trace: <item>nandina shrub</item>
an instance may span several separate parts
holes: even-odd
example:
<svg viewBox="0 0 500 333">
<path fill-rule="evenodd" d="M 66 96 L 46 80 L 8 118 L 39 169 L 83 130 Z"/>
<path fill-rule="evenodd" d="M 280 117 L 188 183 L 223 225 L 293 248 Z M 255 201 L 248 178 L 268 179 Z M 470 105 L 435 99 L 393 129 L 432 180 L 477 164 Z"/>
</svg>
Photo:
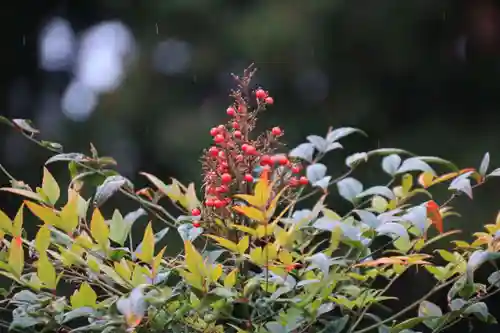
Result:
<svg viewBox="0 0 500 333">
<path fill-rule="evenodd" d="M 11 180 L 11 185 L 0 189 L 25 198 L 16 215 L 11 218 L 0 210 L 0 274 L 12 280 L 12 286 L 2 302 L 13 312 L 9 329 L 51 332 L 264 332 L 274 333 L 297 332 L 407 332 L 424 327 L 439 333 L 460 320 L 494 322 L 484 299 L 500 291 L 500 271 L 493 272 L 486 282 L 474 281 L 474 271 L 483 264 L 499 257 L 500 217 L 483 232 L 476 233 L 472 244 L 454 239 L 458 230 L 445 230 L 444 220 L 455 213 L 452 208 L 454 198 L 463 194 L 472 198 L 473 189 L 500 174 L 500 168 L 489 172 L 489 154 L 485 155 L 479 168 L 462 169 L 441 158 L 416 156 L 401 149 L 380 149 L 357 153 L 346 158 L 345 172 L 334 177 L 320 160 L 327 154 L 338 154 L 343 147 L 338 141 L 351 134 L 365 134 L 360 130 L 348 127 L 329 130 L 325 137 L 310 134 L 305 142 L 288 151 L 282 143 L 284 130 L 276 127 L 257 135 L 255 128 L 257 117 L 275 102 L 263 88 L 253 89 L 251 82 L 254 71 L 249 67 L 237 80 L 238 88 L 230 94 L 235 102 L 227 108 L 228 122 L 210 129 L 214 144 L 202 154 L 203 183 L 199 192 L 193 183 L 185 186 L 174 180 L 167 184 L 152 174 L 142 172 L 152 186 L 137 191 L 131 182 L 113 169 L 115 162 L 111 157 L 101 157 L 92 145 L 90 155 L 79 153 L 62 153 L 62 145 L 37 139 L 38 132 L 26 119 L 2 120 L 28 139 L 56 153 L 45 164 L 68 163 L 71 179 L 65 199 L 61 197 L 62 187 L 44 166 L 41 186 L 34 189 L 2 169 Z M 436 283 L 422 298 L 382 316 L 374 309 L 395 296 L 388 294 L 390 286 L 413 266 L 431 275 Z M 386 185 L 366 186 L 354 177 L 357 165 L 368 164 L 379 169 L 378 160 L 389 179 Z M 100 210 L 110 196 L 120 194 L 137 201 L 137 210 L 104 215 Z M 156 245 L 169 232 L 178 232 L 185 243 L 180 255 L 170 257 Z M 41 222 L 34 239 L 29 239 L 22 227 L 25 214 L 34 214 Z M 341 214 L 325 204 L 327 196 L 339 196 L 352 204 L 351 211 Z M 446 185 L 451 193 L 449 199 L 440 204 L 433 200 L 430 188 Z M 434 294 L 447 289 L 447 307 L 440 307 L 429 300 Z M 140 235 L 130 233 L 132 225 L 143 216 L 150 221 Z M 169 213 L 162 205 L 168 199 L 179 211 Z M 451 241 L 447 249 L 430 249 L 439 241 Z M 388 243 L 377 248 L 379 236 L 387 236 Z M 95 191 L 91 198 L 83 198 L 83 189 Z M 66 295 L 62 284 L 74 290 Z M 100 186 L 93 187 L 96 178 L 101 180 Z M 438 174 L 435 167 L 448 170 Z M 311 208 L 303 205 L 313 199 Z"/>
</svg>

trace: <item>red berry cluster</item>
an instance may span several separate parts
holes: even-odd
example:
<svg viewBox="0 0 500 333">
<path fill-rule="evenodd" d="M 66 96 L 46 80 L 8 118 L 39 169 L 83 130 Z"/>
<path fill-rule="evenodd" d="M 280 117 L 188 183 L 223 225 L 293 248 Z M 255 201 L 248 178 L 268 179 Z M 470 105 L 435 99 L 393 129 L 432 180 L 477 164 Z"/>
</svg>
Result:
<svg viewBox="0 0 500 333">
<path fill-rule="evenodd" d="M 251 193 L 254 180 L 253 172 L 257 167 L 266 168 L 272 170 L 280 167 L 289 171 L 289 176 L 286 185 L 294 187 L 309 183 L 305 177 L 297 177 L 302 169 L 300 165 L 291 163 L 285 154 L 274 154 L 280 143 L 279 139 L 283 136 L 283 130 L 279 127 L 274 127 L 255 139 L 251 137 L 252 130 L 255 128 L 256 114 L 275 102 L 268 92 L 260 88 L 251 93 L 249 87 L 250 80 L 254 72 L 247 69 L 242 78 L 235 77 L 238 83 L 239 89 L 232 92 L 231 96 L 235 101 L 226 109 L 226 113 L 230 118 L 227 123 L 216 126 L 209 131 L 213 139 L 213 144 L 204 154 L 202 159 L 203 167 L 204 198 L 203 221 L 210 221 L 212 217 L 226 218 L 232 214 L 231 206 L 233 195 L 238 194 Z M 202 212 L 197 209 L 192 211 L 192 215 L 198 218 Z M 199 227 L 201 222 L 195 221 L 192 226 Z"/>
</svg>

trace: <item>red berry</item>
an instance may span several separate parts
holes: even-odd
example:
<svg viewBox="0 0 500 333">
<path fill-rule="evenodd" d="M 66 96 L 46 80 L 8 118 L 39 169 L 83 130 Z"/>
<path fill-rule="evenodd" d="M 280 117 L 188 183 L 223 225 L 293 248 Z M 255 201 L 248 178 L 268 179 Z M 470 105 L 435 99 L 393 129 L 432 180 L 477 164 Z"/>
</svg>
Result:
<svg viewBox="0 0 500 333">
<path fill-rule="evenodd" d="M 215 199 L 214 206 L 217 208 L 221 208 L 225 206 L 225 201 L 224 201 L 217 199 L 216 201 Z"/>
<path fill-rule="evenodd" d="M 235 158 L 237 162 L 242 162 L 244 158 L 243 155 L 240 154 L 235 157 Z"/>
<path fill-rule="evenodd" d="M 213 187 L 209 187 L 207 191 L 209 194 L 215 194 L 217 192 L 217 188 Z"/>
<path fill-rule="evenodd" d="M 301 176 L 303 177 L 300 177 L 299 182 L 301 185 L 306 185 L 310 182 L 309 181 L 305 176 Z"/>
<path fill-rule="evenodd" d="M 208 207 L 213 207 L 215 203 L 214 199 L 210 198 L 208 199 L 206 199 L 205 204 Z"/>
<path fill-rule="evenodd" d="M 249 182 L 253 182 L 253 180 L 254 180 L 252 175 L 250 174 L 245 174 L 244 178 L 245 180 L 245 181 Z"/>
<path fill-rule="evenodd" d="M 238 122 L 233 122 L 232 124 L 232 128 L 235 129 L 240 129 L 240 126 Z"/>
<path fill-rule="evenodd" d="M 282 130 L 278 127 L 274 127 L 273 129 L 272 127 L 272 134 L 275 136 L 280 136 L 282 134 Z"/>
<path fill-rule="evenodd" d="M 248 144 L 243 144 L 241 147 L 241 149 L 245 152 L 246 152 L 249 146 Z"/>
<path fill-rule="evenodd" d="M 239 105 L 238 108 L 238 112 L 241 113 L 245 113 L 246 111 L 246 107 L 242 105 Z"/>
<path fill-rule="evenodd" d="M 231 203 L 231 198 L 228 197 L 224 199 L 224 200 L 226 204 L 226 205 Z"/>
<path fill-rule="evenodd" d="M 219 149 L 216 147 L 211 147 L 209 150 L 210 155 L 213 157 L 217 157 L 219 154 Z"/>
<path fill-rule="evenodd" d="M 229 191 L 229 189 L 227 185 L 222 185 L 218 187 L 217 186 L 216 191 L 219 193 L 224 193 Z"/>
<path fill-rule="evenodd" d="M 194 216 L 200 216 L 201 214 L 201 213 L 200 209 L 196 208 L 194 208 L 193 210 L 192 208 L 191 214 Z"/>
<path fill-rule="evenodd" d="M 226 157 L 226 155 L 224 151 L 219 151 L 218 153 L 218 157 L 222 159 L 225 159 Z"/>
<path fill-rule="evenodd" d="M 262 89 L 257 89 L 255 92 L 256 98 L 261 99 L 263 99 L 267 97 L 267 93 Z"/>
<path fill-rule="evenodd" d="M 263 155 L 260 160 L 260 164 L 263 165 L 268 165 L 272 164 L 272 158 L 268 155 Z"/>
<path fill-rule="evenodd" d="M 228 107 L 226 111 L 227 115 L 232 116 L 232 117 L 236 115 L 236 112 L 234 108 L 232 107 Z"/>
<path fill-rule="evenodd" d="M 271 105 L 274 103 L 274 99 L 271 97 L 266 97 L 265 99 L 265 103 Z"/>
<path fill-rule="evenodd" d="M 220 134 L 218 134 L 214 137 L 214 141 L 217 143 L 221 143 L 224 142 L 224 136 Z"/>
<path fill-rule="evenodd" d="M 250 145 L 248 145 L 245 151 L 246 154 L 250 155 L 254 155 L 256 152 L 256 148 Z"/>
<path fill-rule="evenodd" d="M 221 161 L 220 167 L 225 169 L 226 168 L 230 167 L 229 166 L 227 162 L 223 161 L 222 163 Z"/>
<path fill-rule="evenodd" d="M 220 125 L 216 128 L 218 128 L 219 132 L 222 132 L 226 130 L 225 126 L 224 125 Z"/>
<path fill-rule="evenodd" d="M 294 177 L 295 178 L 290 178 L 289 183 L 290 186 L 295 187 L 299 185 L 299 181 L 298 179 Z"/>
<path fill-rule="evenodd" d="M 238 139 L 239 139 L 243 136 L 242 135 L 241 131 L 238 131 L 238 130 L 234 132 L 234 137 Z"/>
<path fill-rule="evenodd" d="M 292 173 L 296 173 L 296 174 L 300 172 L 301 170 L 300 166 L 293 166 L 291 169 Z"/>
<path fill-rule="evenodd" d="M 196 221 L 192 223 L 193 227 L 198 228 L 201 226 L 201 223 L 197 221 Z"/>
<path fill-rule="evenodd" d="M 214 129 L 213 127 L 210 131 L 210 135 L 212 136 L 216 136 L 217 135 L 219 131 L 218 129 L 214 127 Z"/>
<path fill-rule="evenodd" d="M 230 174 L 226 173 L 225 173 L 221 176 L 221 180 L 223 183 L 227 183 L 231 182 L 232 178 Z"/>
</svg>

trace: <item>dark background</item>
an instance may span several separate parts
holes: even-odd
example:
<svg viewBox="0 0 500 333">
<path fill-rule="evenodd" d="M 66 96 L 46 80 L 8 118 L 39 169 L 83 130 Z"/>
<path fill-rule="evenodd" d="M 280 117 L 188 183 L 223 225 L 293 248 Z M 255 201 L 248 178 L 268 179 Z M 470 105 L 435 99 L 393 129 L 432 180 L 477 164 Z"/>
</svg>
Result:
<svg viewBox="0 0 500 333">
<path fill-rule="evenodd" d="M 354 126 L 366 130 L 370 138 L 350 138 L 344 141 L 345 151 L 333 153 L 326 163 L 334 175 L 344 170 L 343 160 L 348 154 L 380 147 L 400 147 L 422 155 L 436 155 L 452 160 L 462 167 L 478 167 L 484 152 L 490 151 L 493 166 L 500 166 L 498 123 L 500 119 L 500 5 L 497 1 L 477 0 L 447 1 L 425 0 L 273 0 L 159 0 L 39 1 L 17 0 L 4 5 L 1 10 L 0 113 L 8 118 L 32 118 L 46 140 L 62 142 L 66 151 L 87 151 L 91 141 L 103 155 L 111 155 L 117 159 L 120 171 L 140 185 L 146 184 L 137 171 L 148 171 L 165 180 L 173 176 L 184 182 L 199 181 L 199 154 L 210 142 L 209 129 L 225 119 L 232 72 L 239 73 L 253 61 L 260 70 L 254 82 L 271 91 L 276 104 L 260 121 L 262 128 L 279 125 L 286 131 L 285 140 L 292 146 L 301 143 L 308 134 L 324 134 L 328 127 Z M 41 166 L 49 154 L 4 126 L 0 131 L 0 162 L 16 177 L 34 186 L 41 181 Z M 499 208 L 496 182 L 492 181 L 475 192 L 474 203 L 463 197 L 454 202 L 464 217 L 447 220 L 446 229 L 462 229 L 467 236 L 493 221 Z M 419 287 L 420 280 L 409 278 L 394 291 L 400 297 L 411 297 L 408 286 L 418 294 L 427 288 L 430 281 Z M 388 181 L 372 163 L 370 169 L 363 168 L 356 177 L 373 184 Z M 19 204 L 19 199 L 0 193 L 3 210 L 13 215 Z M 67 181 L 67 172 L 62 164 L 50 168 L 59 180 Z M 127 212 L 136 209 L 135 203 L 114 201 Z M 491 301 L 492 312 L 499 317 L 499 299 Z M 348 207 L 342 201 L 334 202 L 340 212 Z M 0 183 L 7 184 L 7 178 L 0 175 Z"/>
</svg>

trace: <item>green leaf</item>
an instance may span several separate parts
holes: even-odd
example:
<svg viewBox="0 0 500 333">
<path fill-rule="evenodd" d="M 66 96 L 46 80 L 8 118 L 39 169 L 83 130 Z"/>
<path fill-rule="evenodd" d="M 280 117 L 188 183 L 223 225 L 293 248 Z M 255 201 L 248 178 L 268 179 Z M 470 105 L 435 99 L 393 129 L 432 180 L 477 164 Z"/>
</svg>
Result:
<svg viewBox="0 0 500 333">
<path fill-rule="evenodd" d="M 32 125 L 31 121 L 26 119 L 12 119 L 12 124 L 13 122 L 16 126 L 24 131 L 28 132 L 32 134 L 39 133 L 39 130 L 35 129 Z"/>
<path fill-rule="evenodd" d="M 142 242 L 142 246 L 136 251 L 136 256 L 144 262 L 149 264 L 153 260 L 154 254 L 155 241 L 154 240 L 153 230 L 150 222 L 147 226 L 145 230 Z"/>
<path fill-rule="evenodd" d="M 45 162 L 46 165 L 54 162 L 61 161 L 69 162 L 73 161 L 78 162 L 84 161 L 87 157 L 83 154 L 79 153 L 66 153 L 62 154 L 54 155 Z"/>
<path fill-rule="evenodd" d="M 311 143 L 302 143 L 290 151 L 289 156 L 291 158 L 295 158 L 305 160 L 309 162 L 312 162 L 313 157 L 314 153 L 314 145 Z"/>
<path fill-rule="evenodd" d="M 123 187 L 128 189 L 133 190 L 133 185 L 129 180 L 122 176 L 118 175 L 107 177 L 101 185 L 97 187 L 97 191 L 94 197 L 94 204 L 98 207 L 108 200 L 109 198 Z"/>
<path fill-rule="evenodd" d="M 349 156 L 345 159 L 345 163 L 347 167 L 353 168 L 359 165 L 360 163 L 369 161 L 368 160 L 368 154 L 365 152 L 359 152 Z"/>
<path fill-rule="evenodd" d="M 37 263 L 37 275 L 39 279 L 43 282 L 46 287 L 50 289 L 55 290 L 57 286 L 57 278 L 55 269 L 48 259 L 47 254 L 43 253 Z"/>
<path fill-rule="evenodd" d="M 359 198 L 362 198 L 366 196 L 377 195 L 383 196 L 384 197 L 390 199 L 390 200 L 395 199 L 395 196 L 391 189 L 385 186 L 374 186 L 360 193 L 355 197 Z"/>
<path fill-rule="evenodd" d="M 398 174 L 413 171 L 417 171 L 428 172 L 434 175 L 436 174 L 434 170 L 423 160 L 419 157 L 412 157 L 407 159 L 406 159 L 399 168 L 397 172 Z"/>
<path fill-rule="evenodd" d="M 313 163 L 315 164 L 308 165 L 306 169 L 306 175 L 308 179 L 311 183 L 314 183 L 322 179 L 326 174 L 327 168 L 324 164 L 320 163 Z"/>
<path fill-rule="evenodd" d="M 398 237 L 407 240 L 409 240 L 409 236 L 407 230 L 400 224 L 392 222 L 390 222 L 382 225 L 377 228 L 376 230 L 379 234 L 386 235 L 390 236 L 394 238 Z"/>
<path fill-rule="evenodd" d="M 119 210 L 115 209 L 111 220 L 109 224 L 110 226 L 110 231 L 109 238 L 113 241 L 123 246 L 126 240 L 131 228 L 130 224 L 125 222 L 125 221 Z"/>
<path fill-rule="evenodd" d="M 459 168 L 453 163 L 449 161 L 442 158 L 431 156 L 420 156 L 419 159 L 425 162 L 435 164 L 439 164 L 443 165 L 447 167 L 453 171 L 459 171 Z"/>
<path fill-rule="evenodd" d="M 391 154 L 383 158 L 382 163 L 382 169 L 388 174 L 392 176 L 394 176 L 396 173 L 401 164 L 401 158 L 399 155 L 395 154 Z"/>
<path fill-rule="evenodd" d="M 86 281 L 80 287 L 80 289 L 76 291 L 70 298 L 72 309 L 75 309 L 83 307 L 87 307 L 94 308 L 97 306 L 96 302 L 97 296 L 94 290 L 90 286 Z"/>
<path fill-rule="evenodd" d="M 488 283 L 497 287 L 498 288 L 500 288 L 500 271 L 495 271 L 497 272 L 493 272 L 488 278 Z"/>
<path fill-rule="evenodd" d="M 359 129 L 351 127 L 345 127 L 341 128 L 335 129 L 329 133 L 328 134 L 326 138 L 328 142 L 333 142 L 337 141 L 342 138 L 352 134 L 355 133 L 359 133 L 365 136 L 368 136 L 365 132 Z"/>
<path fill-rule="evenodd" d="M 353 203 L 357 195 L 363 191 L 363 187 L 362 183 L 357 180 L 356 179 L 351 177 L 347 177 L 337 183 L 337 187 L 340 195 L 345 199 Z"/>
<path fill-rule="evenodd" d="M 60 190 L 59 186 L 57 182 L 48 169 L 44 167 L 43 177 L 42 184 L 42 190 L 44 194 L 48 197 L 50 203 L 53 205 L 56 203 L 60 196 Z"/>
<path fill-rule="evenodd" d="M 487 323 L 490 315 L 488 310 L 488 306 L 483 302 L 478 302 L 473 304 L 466 308 L 466 309 L 463 314 L 472 314 L 478 318 L 480 320 Z"/>
<path fill-rule="evenodd" d="M 376 149 L 368 152 L 369 157 L 378 155 L 379 156 L 385 156 L 394 154 L 403 155 L 415 156 L 415 154 L 405 150 L 397 148 L 379 148 L 381 149 Z"/>
<path fill-rule="evenodd" d="M 486 152 L 481 162 L 479 170 L 479 174 L 484 177 L 486 174 L 488 170 L 490 163 L 490 156 L 488 152 Z"/>
<path fill-rule="evenodd" d="M 39 230 L 35 238 L 35 248 L 38 252 L 40 255 L 45 254 L 46 250 L 48 249 L 51 242 L 51 234 L 48 225 L 44 225 L 39 228 Z"/>
<path fill-rule="evenodd" d="M 424 317 L 425 319 L 423 322 L 426 326 L 432 329 L 434 329 L 438 324 L 438 319 L 436 319 L 436 317 L 440 318 L 443 314 L 441 309 L 435 304 L 431 302 L 425 300 L 420 303 L 418 311 L 419 317 Z"/>
<path fill-rule="evenodd" d="M 99 209 L 95 208 L 91 219 L 90 226 L 91 235 L 102 247 L 107 248 L 108 244 L 109 229 Z"/>
<path fill-rule="evenodd" d="M 344 329 L 347 324 L 349 320 L 349 315 L 342 316 L 344 317 L 334 319 L 327 324 L 320 332 L 321 333 L 340 333 Z"/>
<path fill-rule="evenodd" d="M 1 210 L 0 211 L 0 229 L 9 234 L 13 233 L 12 232 L 12 222 L 10 218 Z"/>
<path fill-rule="evenodd" d="M 428 317 L 414 317 L 416 318 L 411 318 L 404 321 L 394 326 L 390 329 L 390 333 L 399 333 L 404 330 L 411 329 L 416 326 L 420 324 L 426 320 L 430 318 Z M 436 317 L 434 318 L 438 318 L 440 317 Z"/>
</svg>

